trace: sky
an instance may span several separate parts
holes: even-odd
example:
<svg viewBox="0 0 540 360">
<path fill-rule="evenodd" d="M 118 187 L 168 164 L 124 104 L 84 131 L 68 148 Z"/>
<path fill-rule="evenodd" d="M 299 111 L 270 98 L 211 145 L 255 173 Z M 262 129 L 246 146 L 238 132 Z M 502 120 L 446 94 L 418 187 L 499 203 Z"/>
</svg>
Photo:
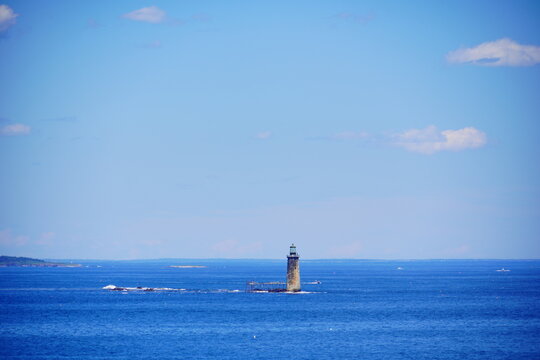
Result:
<svg viewBox="0 0 540 360">
<path fill-rule="evenodd" d="M 406 1 L 138 1 L 30 1 L 0 0 L 0 254 L 62 259 L 215 258 L 284 258 L 293 241 L 303 259 L 338 258 L 371 259 L 540 258 L 540 1 Z"/>
</svg>

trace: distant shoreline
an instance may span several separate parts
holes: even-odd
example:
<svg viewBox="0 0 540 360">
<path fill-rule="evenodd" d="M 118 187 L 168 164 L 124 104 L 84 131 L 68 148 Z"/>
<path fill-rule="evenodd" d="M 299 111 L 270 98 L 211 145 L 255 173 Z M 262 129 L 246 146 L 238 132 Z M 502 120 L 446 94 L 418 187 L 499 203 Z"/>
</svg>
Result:
<svg viewBox="0 0 540 360">
<path fill-rule="evenodd" d="M 24 257 L 0 256 L 0 267 L 66 267 L 70 268 L 81 267 L 81 264 L 68 263 L 52 262 L 48 262 L 44 260 Z"/>
<path fill-rule="evenodd" d="M 80 264 L 61 264 L 51 263 L 47 263 L 45 264 L 41 264 L 23 265 L 11 264 L 7 265 L 3 264 L 0 264 L 0 267 L 58 267 L 71 268 L 75 268 L 82 267 L 82 265 Z"/>
</svg>

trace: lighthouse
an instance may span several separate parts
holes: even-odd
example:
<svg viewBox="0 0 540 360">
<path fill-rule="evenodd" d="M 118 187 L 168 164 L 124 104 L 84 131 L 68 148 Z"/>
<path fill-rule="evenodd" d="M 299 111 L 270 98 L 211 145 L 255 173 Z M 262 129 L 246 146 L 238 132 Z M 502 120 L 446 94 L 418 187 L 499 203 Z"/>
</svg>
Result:
<svg viewBox="0 0 540 360">
<path fill-rule="evenodd" d="M 290 247 L 290 253 L 287 257 L 288 261 L 287 266 L 287 291 L 293 292 L 297 292 L 301 290 L 300 283 L 299 257 L 296 250 L 296 247 L 293 243 Z"/>
</svg>

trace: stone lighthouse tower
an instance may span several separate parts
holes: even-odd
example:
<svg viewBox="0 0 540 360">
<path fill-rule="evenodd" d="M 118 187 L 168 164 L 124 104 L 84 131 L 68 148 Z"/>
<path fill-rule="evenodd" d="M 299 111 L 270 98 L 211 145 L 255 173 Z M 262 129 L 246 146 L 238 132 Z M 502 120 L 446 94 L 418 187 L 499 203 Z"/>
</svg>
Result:
<svg viewBox="0 0 540 360">
<path fill-rule="evenodd" d="M 287 291 L 296 292 L 301 290 L 300 281 L 299 257 L 296 251 L 296 247 L 293 243 L 290 247 L 290 254 L 286 257 L 288 258 L 287 269 Z"/>
</svg>

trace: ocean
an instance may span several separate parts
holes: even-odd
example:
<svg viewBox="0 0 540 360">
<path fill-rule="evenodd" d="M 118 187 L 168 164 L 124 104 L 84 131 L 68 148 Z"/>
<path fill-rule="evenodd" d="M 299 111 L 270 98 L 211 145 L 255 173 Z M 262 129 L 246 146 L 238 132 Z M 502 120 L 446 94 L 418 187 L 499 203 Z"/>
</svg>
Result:
<svg viewBox="0 0 540 360">
<path fill-rule="evenodd" d="M 540 260 L 437 260 L 385 261 L 353 260 L 301 260 L 302 293 L 245 293 L 246 281 L 281 281 L 285 280 L 286 258 L 279 260 L 174 260 L 136 261 L 77 261 L 85 266 L 78 268 L 0 268 L 0 359 L 323 359 L 540 359 Z M 108 291 L 101 288 L 110 284 L 125 287 L 163 287 L 185 289 L 181 291 L 139 292 Z M 168 265 L 204 265 L 206 268 L 172 268 Z M 502 267 L 512 271 L 496 271 Z"/>
</svg>

